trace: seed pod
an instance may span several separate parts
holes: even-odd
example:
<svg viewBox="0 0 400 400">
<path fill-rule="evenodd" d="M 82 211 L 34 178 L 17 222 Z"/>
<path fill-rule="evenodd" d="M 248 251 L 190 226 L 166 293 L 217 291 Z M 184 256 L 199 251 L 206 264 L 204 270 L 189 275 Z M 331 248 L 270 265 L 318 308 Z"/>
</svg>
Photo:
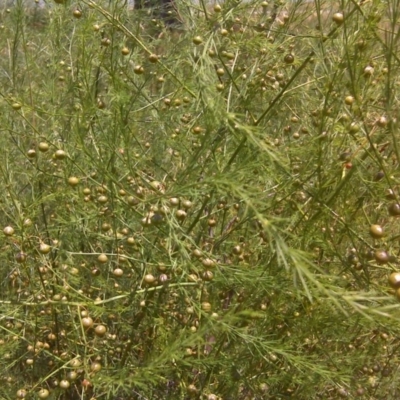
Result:
<svg viewBox="0 0 400 400">
<path fill-rule="evenodd" d="M 59 386 L 62 389 L 68 389 L 70 386 L 70 382 L 68 380 L 64 379 L 60 381 Z"/>
<path fill-rule="evenodd" d="M 209 258 L 205 258 L 202 262 L 203 266 L 207 268 L 213 268 L 215 266 L 215 262 L 211 259 Z"/>
<path fill-rule="evenodd" d="M 82 326 L 85 328 L 91 328 L 93 325 L 93 319 L 90 317 L 86 317 L 82 318 Z"/>
<path fill-rule="evenodd" d="M 72 176 L 68 178 L 68 184 L 73 187 L 77 186 L 79 183 L 79 178 L 75 177 L 76 176 Z"/>
<path fill-rule="evenodd" d="M 66 156 L 66 154 L 64 150 L 58 149 L 60 150 L 57 150 L 54 154 L 54 158 L 57 160 L 63 160 Z"/>
<path fill-rule="evenodd" d="M 290 54 L 287 54 L 284 58 L 284 62 L 287 64 L 292 64 L 294 61 L 294 55 L 289 53 Z"/>
<path fill-rule="evenodd" d="M 19 389 L 16 394 L 17 398 L 20 398 L 21 399 L 26 397 L 27 393 L 28 392 L 24 389 Z"/>
<path fill-rule="evenodd" d="M 51 251 L 51 247 L 47 244 L 43 243 L 40 243 L 39 250 L 40 253 L 43 254 L 47 254 Z"/>
<path fill-rule="evenodd" d="M 212 271 L 208 270 L 207 270 L 202 273 L 202 279 L 205 281 L 212 281 L 214 277 L 214 275 Z"/>
<path fill-rule="evenodd" d="M 394 289 L 399 289 L 400 287 L 400 272 L 398 271 L 394 272 L 392 272 L 389 277 L 388 281 L 390 286 Z"/>
<path fill-rule="evenodd" d="M 92 372 L 98 372 L 100 371 L 102 367 L 100 363 L 98 362 L 93 362 L 90 367 Z"/>
<path fill-rule="evenodd" d="M 400 216 L 400 204 L 398 203 L 393 203 L 389 205 L 388 210 L 389 214 L 392 216 Z"/>
<path fill-rule="evenodd" d="M 45 389 L 40 389 L 38 393 L 38 397 L 41 399 L 47 399 L 50 394 L 49 390 Z"/>
<path fill-rule="evenodd" d="M 338 12 L 334 14 L 333 13 L 332 19 L 337 25 L 341 25 L 343 23 L 344 19 L 344 15 L 342 13 Z"/>
<path fill-rule="evenodd" d="M 371 225 L 370 229 L 369 231 L 371 236 L 375 239 L 379 239 L 383 237 L 384 235 L 384 231 L 381 225 Z"/>
<path fill-rule="evenodd" d="M 195 45 L 199 45 L 203 43 L 203 39 L 199 36 L 195 36 L 192 40 Z"/>
<path fill-rule="evenodd" d="M 16 254 L 15 257 L 16 262 L 20 263 L 24 263 L 26 261 L 27 255 L 25 253 L 21 252 L 20 252 Z"/>
<path fill-rule="evenodd" d="M 130 51 L 129 48 L 125 47 L 124 46 L 121 50 L 122 55 L 127 56 L 125 55 L 129 55 Z"/>
<path fill-rule="evenodd" d="M 115 268 L 113 271 L 113 275 L 117 277 L 121 277 L 123 274 L 123 270 L 120 268 Z"/>
<path fill-rule="evenodd" d="M 152 274 L 148 274 L 144 276 L 144 282 L 148 284 L 153 284 L 156 280 L 156 279 Z"/>
<path fill-rule="evenodd" d="M 10 226 L 6 226 L 3 231 L 4 235 L 6 236 L 10 236 L 14 235 L 14 228 L 13 228 Z"/>
<path fill-rule="evenodd" d="M 374 254 L 375 260 L 380 264 L 384 264 L 388 263 L 390 258 L 388 254 L 385 250 L 376 250 Z"/>
<path fill-rule="evenodd" d="M 156 54 L 150 54 L 148 58 L 151 63 L 157 63 L 159 58 L 158 57 Z"/>
<path fill-rule="evenodd" d="M 104 336 L 107 331 L 107 328 L 103 325 L 99 324 L 101 325 L 97 325 L 95 329 L 95 333 L 96 335 L 101 337 Z"/>
<path fill-rule="evenodd" d="M 107 263 L 108 259 L 107 255 L 103 253 L 99 255 L 98 258 L 97 258 L 100 263 Z"/>
</svg>

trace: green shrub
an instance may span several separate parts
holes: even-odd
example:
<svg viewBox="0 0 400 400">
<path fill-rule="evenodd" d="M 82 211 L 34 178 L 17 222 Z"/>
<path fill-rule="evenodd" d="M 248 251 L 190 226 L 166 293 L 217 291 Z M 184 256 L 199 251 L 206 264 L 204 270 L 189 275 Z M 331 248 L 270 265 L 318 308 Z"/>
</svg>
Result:
<svg viewBox="0 0 400 400">
<path fill-rule="evenodd" d="M 339 398 L 398 399 L 399 375 L 398 368 L 399 324 L 398 223 L 399 207 L 398 89 L 399 81 L 398 34 L 399 2 L 332 2 L 250 1 L 245 3 L 231 0 L 219 5 L 178 1 L 168 17 L 182 21 L 171 29 L 149 9 L 132 10 L 125 1 L 46 2 L 42 8 L 17 0 L 12 6 L 0 8 L 0 122 L 2 151 L 0 207 L 2 263 L 0 271 L 0 344 L 1 398 L 98 399 L 335 399 Z"/>
</svg>

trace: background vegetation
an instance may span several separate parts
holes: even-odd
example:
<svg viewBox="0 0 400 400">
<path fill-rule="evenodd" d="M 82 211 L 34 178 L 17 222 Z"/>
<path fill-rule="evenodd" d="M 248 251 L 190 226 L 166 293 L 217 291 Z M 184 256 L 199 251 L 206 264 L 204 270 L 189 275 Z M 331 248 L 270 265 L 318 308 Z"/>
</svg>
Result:
<svg viewBox="0 0 400 400">
<path fill-rule="evenodd" d="M 228 0 L 222 4 L 176 0 L 175 8 L 133 10 L 123 1 L 62 1 L 37 3 L 18 0 L 0 8 L 0 105 L 1 163 L 0 221 L 2 227 L 0 281 L 0 398 L 5 399 L 235 399 L 399 399 L 400 294 L 399 249 L 399 141 L 398 126 L 400 61 L 398 56 L 400 1 L 388 1 L 248 1 Z"/>
</svg>

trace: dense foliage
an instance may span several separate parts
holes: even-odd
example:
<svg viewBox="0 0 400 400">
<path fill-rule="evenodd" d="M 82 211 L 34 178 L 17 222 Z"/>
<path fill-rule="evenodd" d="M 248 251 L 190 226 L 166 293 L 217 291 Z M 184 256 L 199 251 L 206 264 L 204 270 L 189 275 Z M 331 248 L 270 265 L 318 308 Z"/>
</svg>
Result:
<svg viewBox="0 0 400 400">
<path fill-rule="evenodd" d="M 172 9 L 143 8 L 135 10 L 125 1 L 52 1 L 32 3 L 20 0 L 0 8 L 0 180 L 1 263 L 0 272 L 0 398 L 9 400 L 19 398 L 139 400 L 144 399 L 335 399 L 340 398 L 399 399 L 400 294 L 399 239 L 399 140 L 398 125 L 400 62 L 398 54 L 400 1 L 290 1 L 228 0 L 220 4 L 176 0 Z"/>
</svg>

